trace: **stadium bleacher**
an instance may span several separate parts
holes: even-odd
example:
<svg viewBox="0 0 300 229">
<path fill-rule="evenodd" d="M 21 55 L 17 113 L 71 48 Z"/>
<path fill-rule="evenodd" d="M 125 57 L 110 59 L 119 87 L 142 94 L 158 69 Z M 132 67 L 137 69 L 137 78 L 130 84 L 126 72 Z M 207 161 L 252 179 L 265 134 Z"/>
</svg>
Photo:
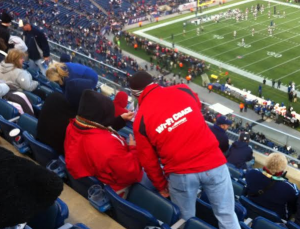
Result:
<svg viewBox="0 0 300 229">
<path fill-rule="evenodd" d="M 88 189 L 92 186 L 99 183 L 90 177 L 79 181 L 74 179 L 66 170 L 57 169 L 53 163 L 52 159 L 58 159 L 58 154 L 50 147 L 36 140 L 36 125 L 39 120 L 26 114 L 20 115 L 12 105 L 1 99 L 0 104 L 0 130 L 4 138 L 15 146 L 20 153 L 26 153 L 42 166 L 47 166 L 64 179 L 69 186 L 88 200 Z M 126 200 L 116 194 L 109 186 L 104 186 L 111 203 L 111 208 L 108 214 L 111 214 L 112 218 L 126 228 L 144 228 L 148 226 L 156 226 L 162 228 L 168 228 L 179 220 L 179 212 L 178 207 L 156 193 L 151 191 L 139 184 L 135 184 L 129 189 Z M 33 1 L 31 6 L 36 12 L 43 11 L 43 17 L 35 14 L 33 22 L 39 22 L 45 19 L 47 24 L 58 22 L 58 26 L 66 26 L 71 24 L 77 27 L 86 27 L 99 25 L 94 16 L 90 19 L 81 18 L 78 13 L 67 8 L 63 4 L 76 10 L 82 10 L 89 15 L 104 14 L 88 0 L 81 1 L 75 0 L 70 0 L 60 4 L 56 4 L 50 1 Z M 252 203 L 245 196 L 245 183 L 241 181 L 243 174 L 239 171 L 229 166 L 235 195 L 238 200 L 235 207 L 238 218 L 242 222 L 249 217 L 253 219 L 251 227 L 241 222 L 241 227 L 257 229 L 266 228 L 284 228 L 273 222 L 284 223 L 277 214 Z M 107 64 L 111 69 L 120 67 L 125 73 L 121 74 L 117 71 L 110 70 L 110 72 L 105 68 L 93 65 L 98 74 L 114 81 L 117 73 L 126 79 L 127 74 L 133 74 L 139 66 L 130 66 L 133 60 L 123 56 L 106 40 L 104 43 L 107 50 L 111 51 L 110 56 L 106 52 L 94 54 L 96 59 Z M 68 200 L 67 206 L 62 200 L 58 199 L 55 205 L 59 210 L 60 214 L 57 218 L 55 228 L 88 228 L 83 224 L 64 224 L 69 214 L 68 205 L 73 206 L 69 213 L 76 219 L 85 223 L 85 217 L 77 213 L 79 209 L 86 205 L 86 201 L 66 185 L 62 198 Z M 210 206 L 203 194 L 197 201 L 197 218 L 189 219 L 185 224 L 184 229 L 217 228 L 218 225 Z M 13 0 L 9 3 L 5 2 L 0 3 L 0 10 L 8 9 L 20 18 L 25 18 L 32 14 L 22 0 Z M 58 85 L 51 83 L 43 76 L 38 73 L 31 72 L 32 76 L 42 84 L 41 88 L 49 94 L 55 91 L 61 92 Z M 102 214 L 97 212 L 93 208 L 89 208 L 89 212 L 93 212 L 93 218 L 100 218 L 91 224 L 90 228 L 98 228 L 100 219 L 104 217 L 107 221 L 102 228 L 122 228 Z M 132 5 L 127 1 L 122 1 L 121 6 L 111 7 L 109 1 L 96 0 L 106 11 L 125 12 Z M 40 98 L 28 92 L 25 92 L 34 106 L 36 116 L 44 103 Z M 9 132 L 16 128 L 21 129 L 21 137 L 20 143 L 10 136 Z M 127 137 L 132 131 L 132 122 L 119 132 L 122 136 Z M 65 53 L 68 48 L 52 46 L 53 54 L 58 55 Z M 243 131 L 243 127 L 232 129 L 231 140 L 234 141 L 237 137 L 236 133 Z M 266 153 L 266 148 L 253 142 L 254 149 L 259 152 Z M 76 56 L 73 61 L 84 61 L 87 65 L 91 65 L 87 58 Z M 267 139 L 263 145 L 273 148 L 277 146 Z M 58 43 L 76 49 L 75 45 L 66 41 Z M 277 145 L 278 150 L 286 154 L 290 153 L 282 146 Z M 123 60 L 128 64 L 125 68 L 121 68 L 117 63 Z M 300 228 L 291 222 L 287 222 L 287 228 Z M 144 4 L 153 5 L 157 3 L 155 0 L 145 1 Z M 100 43 L 101 36 L 95 41 Z M 142 2 L 135 1 L 138 6 Z M 48 27 L 45 31 L 51 33 Z"/>
</svg>

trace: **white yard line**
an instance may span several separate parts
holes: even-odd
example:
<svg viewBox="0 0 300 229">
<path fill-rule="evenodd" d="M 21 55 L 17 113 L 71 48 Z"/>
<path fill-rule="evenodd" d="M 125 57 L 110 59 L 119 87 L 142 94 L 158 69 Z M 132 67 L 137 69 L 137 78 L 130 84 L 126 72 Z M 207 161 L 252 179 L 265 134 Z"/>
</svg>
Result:
<svg viewBox="0 0 300 229">
<path fill-rule="evenodd" d="M 278 67 L 285 64 L 297 59 L 300 58 L 300 56 L 296 56 L 298 57 L 295 57 L 291 59 L 289 59 L 289 60 L 284 62 L 280 64 L 269 68 L 264 70 L 264 71 L 259 72 L 258 74 L 261 74 L 270 70 Z"/>
<path fill-rule="evenodd" d="M 287 77 L 295 73 L 300 71 L 300 69 L 297 70 L 284 76 L 277 79 L 276 80 L 282 79 Z M 300 86 L 299 84 L 298 86 Z"/>
<path fill-rule="evenodd" d="M 189 55 L 205 61 L 209 63 L 213 64 L 229 71 L 234 72 L 240 75 L 258 82 L 261 83 L 264 77 L 260 75 L 255 74 L 246 70 L 240 69 L 239 67 L 232 65 L 224 63 L 215 59 L 199 53 L 197 53 L 192 50 L 179 46 L 177 46 L 178 51 L 185 53 Z M 193 18 L 194 16 L 195 15 L 190 15 L 190 16 L 167 22 L 154 26 L 133 32 L 136 34 L 163 45 L 167 47 L 172 48 L 172 43 L 170 42 L 165 41 L 148 34 L 145 34 L 144 32 L 169 25 L 178 22 Z M 225 6 L 220 9 L 218 8 L 206 11 L 205 13 L 210 13 L 218 11 L 235 6 L 245 4 L 245 2 L 239 2 L 226 6 Z M 286 3 L 280 2 L 273 0 L 263 0 L 267 2 L 269 1 L 281 5 L 283 5 L 290 6 L 296 8 L 300 8 L 300 6 L 291 5 Z M 284 92 L 287 92 L 287 87 L 283 85 L 282 85 L 280 89 L 278 89 Z M 271 81 L 267 81 L 267 85 L 272 86 L 272 85 Z M 246 2 L 249 3 L 247 2 L 252 2 L 255 0 L 250 0 Z M 297 91 L 298 94 L 300 94 L 300 91 Z"/>
</svg>

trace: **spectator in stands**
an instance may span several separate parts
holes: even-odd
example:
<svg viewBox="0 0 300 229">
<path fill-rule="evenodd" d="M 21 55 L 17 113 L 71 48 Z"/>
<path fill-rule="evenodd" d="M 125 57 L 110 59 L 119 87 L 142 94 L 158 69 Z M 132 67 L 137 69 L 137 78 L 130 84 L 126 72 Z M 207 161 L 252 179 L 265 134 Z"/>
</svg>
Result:
<svg viewBox="0 0 300 229">
<path fill-rule="evenodd" d="M 6 47 L 5 51 L 4 49 L 3 51 L 7 52 L 9 48 L 13 48 L 14 46 L 9 44 L 8 41 L 9 43 L 10 34 L 9 27 L 11 24 L 12 18 L 10 14 L 9 14 L 5 11 L 3 11 L 1 16 L 0 33 L 0 38 L 2 38 Z"/>
<path fill-rule="evenodd" d="M 7 84 L 5 82 L 1 82 L 0 80 L 0 98 L 1 98 L 9 92 L 9 88 Z"/>
<path fill-rule="evenodd" d="M 253 153 L 252 148 L 247 144 L 249 144 L 250 136 L 248 132 L 242 132 L 240 135 L 239 140 L 234 142 L 229 149 L 229 150 L 226 157 L 227 157 L 228 164 L 229 163 L 233 164 L 236 168 L 241 169 L 247 169 L 252 167 L 254 163 L 253 158 Z"/>
<path fill-rule="evenodd" d="M 55 63 L 46 71 L 46 75 L 49 80 L 58 83 L 61 87 L 67 99 L 76 111 L 78 109 L 80 98 L 84 90 L 89 89 L 95 89 L 98 81 L 98 76 L 96 72 L 92 69 L 86 66 L 80 64 L 74 63 Z"/>
<path fill-rule="evenodd" d="M 28 21 L 24 20 L 24 21 L 20 20 L 19 23 L 19 27 L 22 27 L 24 32 L 23 34 L 23 38 L 28 48 L 28 55 L 30 67 L 34 69 L 40 69 L 40 70 L 44 76 L 46 73 L 46 69 L 44 65 L 43 66 L 43 62 L 47 62 L 47 64 L 50 60 L 50 50 L 49 46 L 48 41 L 44 33 L 40 29 L 36 27 L 31 25 Z"/>
<path fill-rule="evenodd" d="M 247 194 L 250 200 L 259 205 L 275 212 L 283 219 L 287 220 L 290 216 L 295 211 L 295 207 L 299 192 L 295 184 L 289 182 L 285 177 L 285 172 L 287 165 L 287 160 L 285 156 L 281 153 L 272 153 L 266 158 L 265 165 L 262 171 L 255 169 L 248 171 L 246 175 L 247 189 Z"/>
<path fill-rule="evenodd" d="M 67 128 L 65 142 L 65 158 L 67 168 L 72 176 L 76 179 L 88 176 L 95 176 L 102 182 L 111 186 L 116 192 L 136 182 L 140 182 L 143 176 L 143 172 L 138 160 L 135 143 L 131 135 L 128 145 L 124 139 L 114 130 L 110 127 L 114 119 L 114 106 L 111 100 L 101 94 L 91 90 L 85 90 L 81 99 L 80 104 L 76 118 L 71 121 Z"/>
<path fill-rule="evenodd" d="M 128 113 L 128 109 L 127 111 L 126 107 L 128 103 L 128 97 L 127 93 L 123 91 L 119 91 L 116 95 L 114 101 L 113 100 L 115 111 L 115 117 L 117 117 L 123 114 L 124 113 Z"/>
<path fill-rule="evenodd" d="M 5 58 L 7 55 L 8 54 L 4 51 L 8 48 L 7 47 L 5 43 L 4 39 L 0 38 L 0 62 L 2 62 Z"/>
<path fill-rule="evenodd" d="M 5 61 L 1 62 L 0 67 L 0 79 L 5 81 L 10 85 L 18 90 L 23 90 L 32 91 L 36 89 L 39 83 L 37 81 L 33 81 L 30 73 L 22 68 L 25 56 L 25 53 L 20 51 L 16 49 L 11 49 L 5 59 Z"/>
<path fill-rule="evenodd" d="M 27 159 L 16 156 L 11 152 L 4 148 L 0 147 L 0 166 L 1 170 L 0 175 L 1 187 L 0 204 L 1 202 L 0 213 L 0 228 L 10 227 L 15 226 L 21 223 L 30 222 L 33 217 L 37 214 L 40 213 L 48 208 L 52 205 L 63 190 L 63 181 L 55 174 Z"/>
<path fill-rule="evenodd" d="M 300 195 L 299 195 L 297 203 L 297 212 L 296 216 L 295 221 L 296 224 L 300 225 Z"/>
<path fill-rule="evenodd" d="M 60 63 L 66 63 L 71 62 L 71 56 L 69 54 L 65 53 L 63 53 L 62 55 L 61 53 L 60 59 Z"/>
<path fill-rule="evenodd" d="M 66 130 L 69 123 L 69 120 L 75 118 L 77 111 L 72 107 L 63 94 L 56 92 L 54 92 L 47 97 L 44 103 L 41 111 L 39 117 L 37 128 L 37 139 L 53 148 L 59 155 L 64 155 L 64 142 Z"/>
<path fill-rule="evenodd" d="M 134 135 L 136 139 L 139 159 L 148 176 L 162 196 L 167 197 L 170 195 L 173 202 L 179 206 L 183 219 L 187 220 L 191 217 L 195 216 L 195 204 L 199 187 L 203 188 L 207 194 L 215 215 L 219 222 L 219 227 L 223 229 L 228 228 L 240 228 L 234 209 L 234 198 L 230 175 L 227 167 L 225 158 L 218 146 L 218 142 L 206 124 L 201 113 L 201 104 L 196 94 L 187 86 L 183 84 L 164 88 L 153 82 L 152 76 L 145 72 L 137 72 L 134 76 L 130 78 L 130 85 L 133 95 L 138 98 L 139 108 L 137 115 L 134 122 Z M 164 166 L 162 170 L 161 164 Z"/>
<path fill-rule="evenodd" d="M 225 116 L 221 116 L 216 119 L 216 123 L 212 126 L 210 128 L 211 131 L 213 132 L 219 143 L 219 147 L 224 154 L 226 153 L 229 147 L 229 140 L 227 135 L 226 132 L 231 125 L 232 125 L 232 121 L 230 120 Z"/>
</svg>

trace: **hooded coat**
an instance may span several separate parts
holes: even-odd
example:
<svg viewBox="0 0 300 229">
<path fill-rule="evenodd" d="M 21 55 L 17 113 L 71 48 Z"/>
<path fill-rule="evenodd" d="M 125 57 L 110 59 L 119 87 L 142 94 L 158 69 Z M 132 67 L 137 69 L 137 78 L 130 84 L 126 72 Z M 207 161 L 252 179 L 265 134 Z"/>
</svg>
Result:
<svg viewBox="0 0 300 229">
<path fill-rule="evenodd" d="M 67 129 L 65 141 L 65 159 L 67 168 L 71 175 L 76 179 L 88 176 L 95 176 L 102 182 L 111 186 L 116 191 L 120 190 L 136 182 L 142 181 L 143 172 L 139 163 L 135 146 L 128 146 L 125 140 L 115 132 L 104 127 L 110 126 L 114 119 L 114 109 L 113 102 L 108 98 L 92 90 L 87 90 L 83 93 L 78 110 L 78 116 L 89 121 L 88 125 L 83 124 L 78 117 L 72 120 Z M 97 125 L 93 125 L 89 123 L 97 123 Z"/>
<path fill-rule="evenodd" d="M 39 83 L 36 81 L 32 80 L 32 76 L 31 75 L 28 71 L 21 69 L 17 68 L 11 63 L 5 63 L 3 60 L 0 65 L 0 80 L 4 80 L 7 84 L 12 86 L 18 90 L 21 91 L 23 90 L 32 91 L 36 89 Z"/>
<path fill-rule="evenodd" d="M 27 159 L 16 156 L 11 152 L 4 148 L 0 147 L 0 184 L 1 182 L 0 191 L 0 228 L 3 228 L 16 225 L 22 223 L 28 222 L 38 213 L 46 209 L 52 205 L 63 190 L 63 181 L 55 174 Z"/>
<path fill-rule="evenodd" d="M 128 97 L 127 93 L 126 93 L 122 91 L 121 91 L 117 93 L 113 102 L 114 103 L 115 111 L 115 117 L 119 117 L 117 116 L 124 114 L 122 113 L 127 113 L 128 111 L 129 110 L 125 109 L 128 103 Z"/>
</svg>

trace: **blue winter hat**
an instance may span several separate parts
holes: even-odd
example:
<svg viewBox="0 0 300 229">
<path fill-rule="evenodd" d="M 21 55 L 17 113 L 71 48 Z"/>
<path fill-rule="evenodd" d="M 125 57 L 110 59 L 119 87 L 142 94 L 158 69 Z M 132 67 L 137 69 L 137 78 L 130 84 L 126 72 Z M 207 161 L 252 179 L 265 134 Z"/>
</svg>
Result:
<svg viewBox="0 0 300 229">
<path fill-rule="evenodd" d="M 217 118 L 216 123 L 218 125 L 226 124 L 227 125 L 232 125 L 232 121 L 230 120 L 225 116 L 221 116 Z"/>
</svg>

